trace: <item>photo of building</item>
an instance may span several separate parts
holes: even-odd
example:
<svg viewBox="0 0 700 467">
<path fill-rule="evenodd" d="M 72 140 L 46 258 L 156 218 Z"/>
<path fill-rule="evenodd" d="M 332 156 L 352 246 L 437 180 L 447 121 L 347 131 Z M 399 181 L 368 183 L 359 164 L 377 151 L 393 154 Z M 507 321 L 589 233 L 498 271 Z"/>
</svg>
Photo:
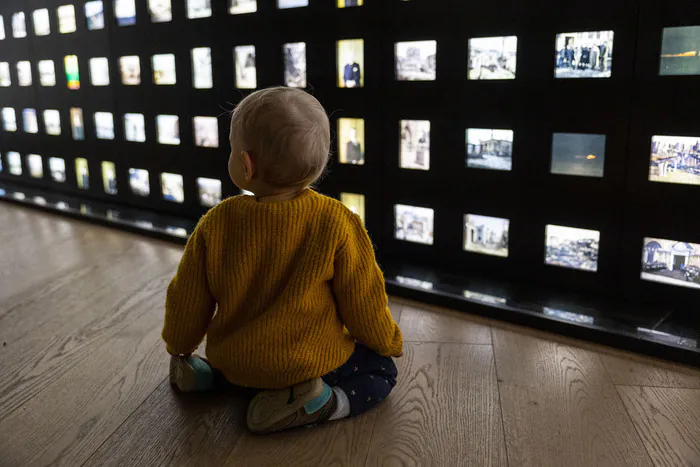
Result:
<svg viewBox="0 0 700 467">
<path fill-rule="evenodd" d="M 611 75 L 614 31 L 594 31 L 557 34 L 555 44 L 555 78 L 609 78 Z"/>
<path fill-rule="evenodd" d="M 700 289 L 700 244 L 655 238 L 645 238 L 642 253 L 641 278 L 645 280 L 663 283 L 676 286 Z"/>
<path fill-rule="evenodd" d="M 598 231 L 554 225 L 546 225 L 546 248 L 545 263 L 551 265 L 587 271 L 597 271 L 600 234 Z"/>
<path fill-rule="evenodd" d="M 656 182 L 696 185 L 700 185 L 700 137 L 670 136 L 654 135 L 652 139 L 649 180 Z"/>
<path fill-rule="evenodd" d="M 473 129 L 466 129 L 466 167 L 494 170 L 503 170 L 508 171 L 512 169 L 513 130 L 485 129 Z"/>
<path fill-rule="evenodd" d="M 395 44 L 395 56 L 396 80 L 415 81 L 431 81 L 436 79 L 436 73 L 437 65 L 436 61 L 437 41 L 415 41 L 411 42 L 399 42 Z"/>
<path fill-rule="evenodd" d="M 477 253 L 504 257 L 508 257 L 509 225 L 509 220 L 501 218 L 469 214 L 465 214 L 464 219 L 465 224 L 464 231 L 464 250 Z"/>
<path fill-rule="evenodd" d="M 403 205 L 397 204 L 395 207 L 395 238 L 399 240 L 430 245 L 433 245 L 433 225 L 434 213 L 433 209 L 421 207 Z"/>
<path fill-rule="evenodd" d="M 493 37 L 475 38 L 469 39 L 468 50 L 468 80 L 492 80 L 515 79 L 516 75 L 517 36 L 505 36 L 503 37 Z"/>
<path fill-rule="evenodd" d="M 410 169 L 428 170 L 430 166 L 430 121 L 424 120 L 400 120 L 400 167 Z"/>
</svg>

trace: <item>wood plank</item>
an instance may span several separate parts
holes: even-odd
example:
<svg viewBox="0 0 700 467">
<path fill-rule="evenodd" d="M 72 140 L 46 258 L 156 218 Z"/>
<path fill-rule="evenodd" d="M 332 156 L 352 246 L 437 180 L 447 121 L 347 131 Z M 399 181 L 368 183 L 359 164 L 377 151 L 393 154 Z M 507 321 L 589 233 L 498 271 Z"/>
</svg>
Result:
<svg viewBox="0 0 700 467">
<path fill-rule="evenodd" d="M 677 388 L 691 388 L 700 389 L 700 370 L 690 368 L 665 362 L 661 363 L 651 359 L 645 359 L 641 356 L 634 359 L 617 357 L 617 356 L 601 354 L 602 360 L 613 382 L 619 385 L 653 386 Z"/>
<path fill-rule="evenodd" d="M 376 420 L 366 465 L 385 465 L 488 466 L 507 465 L 493 353 L 491 346 L 429 343 L 408 343 L 405 347 L 405 356 L 397 360 L 399 371 L 398 383 L 393 393 L 377 410 Z"/>
<path fill-rule="evenodd" d="M 172 388 L 166 379 L 146 400 L 107 440 L 83 465 L 96 467 L 109 466 L 181 465 L 186 466 L 198 465 L 211 466 L 222 465 L 245 431 L 245 414 L 248 397 L 244 392 L 230 388 L 220 389 L 200 393 L 182 394 Z"/>
<path fill-rule="evenodd" d="M 269 466 L 273 465 L 288 466 L 361 466 L 374 464 L 365 464 L 377 410 L 373 410 L 358 417 L 336 421 L 310 428 L 302 428 L 261 436 L 245 433 L 227 459 L 225 465 L 236 466 Z"/>
<path fill-rule="evenodd" d="M 493 329 L 496 364 L 509 460 L 515 466 L 590 466 L 606 465 L 638 467 L 652 464 L 632 423 L 598 355 L 593 352 L 503 330 Z"/>
<path fill-rule="evenodd" d="M 126 319 L 130 324 L 114 336 L 95 345 L 82 361 L 76 362 L 74 367 L 41 391 L 0 423 L 0 451 L 3 455 L 3 461 L 9 465 L 81 465 L 127 418 L 168 375 L 168 359 L 161 339 L 162 309 L 165 292 L 163 279 L 156 279 L 157 285 L 153 287 L 154 292 L 133 305 L 133 320 Z"/>
<path fill-rule="evenodd" d="M 649 454 L 657 466 L 700 466 L 700 389 L 655 388 L 632 386 L 618 386 L 618 391 L 640 434 Z"/>
<path fill-rule="evenodd" d="M 419 309 L 413 306 L 403 305 L 399 324 L 403 334 L 404 341 L 457 343 L 482 344 L 491 344 L 490 326 L 472 321 L 470 315 L 453 311 L 440 311 Z"/>
</svg>

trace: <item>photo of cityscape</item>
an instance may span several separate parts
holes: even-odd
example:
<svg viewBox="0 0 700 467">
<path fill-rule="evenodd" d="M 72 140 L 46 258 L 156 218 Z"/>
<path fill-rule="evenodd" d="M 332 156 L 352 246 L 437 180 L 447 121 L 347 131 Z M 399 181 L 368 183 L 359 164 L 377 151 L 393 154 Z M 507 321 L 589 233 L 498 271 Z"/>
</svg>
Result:
<svg viewBox="0 0 700 467">
<path fill-rule="evenodd" d="M 395 207 L 395 238 L 399 240 L 430 245 L 433 245 L 433 225 L 434 213 L 433 209 L 420 207 L 397 204 Z"/>
<path fill-rule="evenodd" d="M 475 38 L 469 39 L 468 48 L 469 59 L 468 62 L 468 80 L 492 80 L 515 79 L 516 73 L 517 36 L 503 36 L 501 37 L 493 37 Z"/>
<path fill-rule="evenodd" d="M 395 44 L 395 56 L 396 80 L 413 81 L 431 81 L 436 79 L 436 70 L 437 66 L 436 61 L 437 41 L 427 41 L 399 42 Z"/>
<path fill-rule="evenodd" d="M 465 224 L 464 231 L 464 250 L 477 253 L 504 257 L 508 257 L 509 225 L 509 220 L 501 218 L 477 215 L 473 214 L 465 214 L 464 219 Z"/>
<path fill-rule="evenodd" d="M 551 265 L 587 271 L 597 271 L 598 265 L 598 258 L 600 235 L 599 231 L 591 230 L 555 225 L 546 225 L 546 246 L 545 263 Z"/>
<path fill-rule="evenodd" d="M 472 128 L 466 130 L 466 167 L 473 168 L 510 171 L 512 168 L 513 130 L 491 129 L 476 129 Z"/>
<path fill-rule="evenodd" d="M 660 57 L 659 75 L 700 75 L 700 26 L 682 26 L 680 27 L 670 27 L 664 28 L 663 32 Z"/>
<path fill-rule="evenodd" d="M 609 78 L 611 74 L 614 31 L 598 31 L 567 33 L 557 34 L 555 43 L 555 78 Z"/>
<path fill-rule="evenodd" d="M 696 185 L 700 185 L 700 137 L 671 136 L 656 135 L 652 137 L 649 180 L 657 182 Z"/>
<path fill-rule="evenodd" d="M 663 283 L 676 286 L 700 289 L 700 244 L 655 238 L 644 238 L 644 244 L 642 253 L 641 278 L 645 280 Z"/>
</svg>

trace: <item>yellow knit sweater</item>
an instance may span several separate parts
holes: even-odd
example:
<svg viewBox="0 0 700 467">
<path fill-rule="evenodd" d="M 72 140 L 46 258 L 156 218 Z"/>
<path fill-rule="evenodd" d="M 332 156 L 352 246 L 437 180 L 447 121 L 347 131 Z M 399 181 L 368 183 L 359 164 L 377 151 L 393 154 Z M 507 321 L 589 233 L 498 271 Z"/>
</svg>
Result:
<svg viewBox="0 0 700 467">
<path fill-rule="evenodd" d="M 163 336 L 170 354 L 192 353 L 207 333 L 206 355 L 214 367 L 222 371 L 230 383 L 259 388 L 282 388 L 326 374 L 346 362 L 354 350 L 354 337 L 381 355 L 398 356 L 402 350 L 402 336 L 388 309 L 383 276 L 376 262 L 372 245 L 361 220 L 338 201 L 308 189 L 292 200 L 262 204 L 253 197 L 241 196 L 230 198 L 209 211 L 200 221 L 188 242 L 176 275 L 168 288 Z"/>
</svg>

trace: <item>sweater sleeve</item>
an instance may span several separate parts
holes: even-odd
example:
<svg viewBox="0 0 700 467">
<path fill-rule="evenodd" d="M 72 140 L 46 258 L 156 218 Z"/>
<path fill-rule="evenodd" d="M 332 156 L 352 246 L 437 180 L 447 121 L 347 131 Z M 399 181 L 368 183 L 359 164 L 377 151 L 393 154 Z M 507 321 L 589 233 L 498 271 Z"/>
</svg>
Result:
<svg viewBox="0 0 700 467">
<path fill-rule="evenodd" d="M 207 277 L 206 254 L 206 233 L 207 217 L 200 221 L 187 243 L 176 274 L 168 286 L 166 297 L 166 305 L 165 322 L 162 336 L 166 344 L 168 353 L 175 355 L 186 354 L 193 352 L 204 338 L 215 309 L 216 303 L 210 291 Z"/>
<path fill-rule="evenodd" d="M 390 314 L 383 275 L 376 261 L 372 244 L 368 235 L 358 216 L 352 215 L 348 225 L 347 237 L 336 256 L 334 267 L 333 289 L 341 319 L 350 332 L 352 336 L 383 356 L 401 356 L 403 343 L 400 329 Z"/>
</svg>

